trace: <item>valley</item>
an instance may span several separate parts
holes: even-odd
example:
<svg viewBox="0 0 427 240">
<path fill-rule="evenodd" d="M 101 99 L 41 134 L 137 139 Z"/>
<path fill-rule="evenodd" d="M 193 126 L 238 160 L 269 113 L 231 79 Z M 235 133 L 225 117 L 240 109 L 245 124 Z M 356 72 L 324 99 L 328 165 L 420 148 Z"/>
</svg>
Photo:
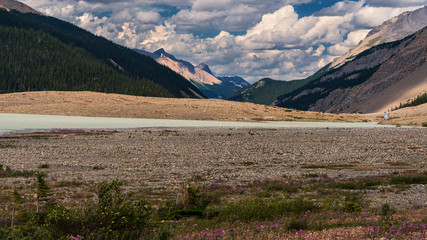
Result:
<svg viewBox="0 0 427 240">
<path fill-rule="evenodd" d="M 35 8 L 14 0 L 0 0 L 0 240 L 98 240 L 127 239 L 131 240 L 226 239 L 233 240 L 302 239 L 426 239 L 427 233 L 427 7 L 419 1 L 284 1 L 273 4 L 254 1 L 151 1 L 24 1 Z M 391 118 L 384 120 L 386 110 Z"/>
</svg>

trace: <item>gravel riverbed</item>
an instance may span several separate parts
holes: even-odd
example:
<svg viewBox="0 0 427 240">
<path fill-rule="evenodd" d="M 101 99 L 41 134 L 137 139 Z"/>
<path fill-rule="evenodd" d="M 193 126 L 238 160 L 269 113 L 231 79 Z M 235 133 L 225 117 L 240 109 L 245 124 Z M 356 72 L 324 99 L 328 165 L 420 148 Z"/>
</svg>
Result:
<svg viewBox="0 0 427 240">
<path fill-rule="evenodd" d="M 297 178 L 309 174 L 317 174 L 335 178 L 350 178 L 366 176 L 375 176 L 407 171 L 425 171 L 427 166 L 427 128 L 351 128 L 347 129 L 335 128 L 256 128 L 146 128 L 111 131 L 69 131 L 34 133 L 15 133 L 0 137 L 0 163 L 16 170 L 39 170 L 47 173 L 49 179 L 58 180 L 106 181 L 115 179 L 126 180 L 131 190 L 157 192 L 168 191 L 173 192 L 186 182 L 197 181 L 206 183 L 223 182 L 234 186 L 258 179 L 281 179 L 285 177 Z M 370 195 L 373 204 L 391 203 L 402 207 L 420 203 L 427 204 L 427 190 L 425 185 L 415 185 L 401 192 L 373 191 Z M 48 164 L 50 168 L 42 169 L 37 168 L 42 164 Z M 1 180 L 5 185 L 7 180 Z"/>
</svg>

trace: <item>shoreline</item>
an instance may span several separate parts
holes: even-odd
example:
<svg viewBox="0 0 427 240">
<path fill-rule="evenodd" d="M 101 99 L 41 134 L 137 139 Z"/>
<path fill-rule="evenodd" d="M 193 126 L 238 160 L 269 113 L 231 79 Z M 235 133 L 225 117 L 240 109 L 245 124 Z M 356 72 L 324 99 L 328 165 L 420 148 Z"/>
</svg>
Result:
<svg viewBox="0 0 427 240">
<path fill-rule="evenodd" d="M 379 128 L 396 127 L 393 125 L 383 125 L 373 122 L 368 123 L 364 122 L 309 122 L 287 121 L 269 121 L 249 122 L 227 121 L 190 120 L 162 119 L 121 118 L 97 117 L 63 116 L 31 114 L 10 114 L 0 113 L 0 122 L 3 129 L 0 131 L 0 135 L 4 135 L 5 132 L 12 132 L 26 130 L 30 132 L 43 130 L 66 129 L 123 129 L 146 128 L 156 128 L 160 127 L 173 128 L 180 128 L 184 127 L 197 128 L 215 127 L 234 128 L 244 127 L 245 128 Z"/>
<path fill-rule="evenodd" d="M 187 99 L 146 97 L 92 92 L 25 92 L 5 94 L 0 94 L 0 113 L 21 114 L 31 114 L 100 117 L 168 119 L 191 120 L 227 121 L 236 122 L 285 121 L 310 122 L 379 122 L 385 124 L 419 126 L 427 122 L 427 104 L 415 107 L 406 108 L 391 112 L 390 121 L 383 121 L 383 113 L 359 114 L 336 114 L 302 111 L 271 106 L 242 102 L 237 102 L 215 99 Z"/>
</svg>

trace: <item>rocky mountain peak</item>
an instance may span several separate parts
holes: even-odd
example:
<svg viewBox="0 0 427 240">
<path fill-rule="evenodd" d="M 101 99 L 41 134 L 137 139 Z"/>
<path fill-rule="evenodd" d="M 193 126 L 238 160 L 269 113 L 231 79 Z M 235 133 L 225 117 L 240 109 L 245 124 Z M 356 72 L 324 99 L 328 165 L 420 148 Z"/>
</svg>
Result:
<svg viewBox="0 0 427 240">
<path fill-rule="evenodd" d="M 203 70 L 212 75 L 214 75 L 210 69 L 209 66 L 204 63 L 202 63 L 198 65 L 195 67 L 201 70 Z"/>
<path fill-rule="evenodd" d="M 14 0 L 0 0 L 0 8 L 7 10 L 5 11 L 10 11 L 15 10 L 24 13 L 32 13 L 42 15 L 41 13 L 37 11 L 25 4 Z"/>
<path fill-rule="evenodd" d="M 411 12 L 406 12 L 383 23 L 383 24 L 369 32 L 366 38 L 360 42 L 358 46 L 352 49 L 348 52 L 342 56 L 335 59 L 332 63 L 331 68 L 336 68 L 353 59 L 357 55 L 361 53 L 366 50 L 383 43 L 392 42 L 403 39 L 407 36 L 412 34 L 422 29 L 427 26 L 427 6 L 424 7 Z"/>
</svg>

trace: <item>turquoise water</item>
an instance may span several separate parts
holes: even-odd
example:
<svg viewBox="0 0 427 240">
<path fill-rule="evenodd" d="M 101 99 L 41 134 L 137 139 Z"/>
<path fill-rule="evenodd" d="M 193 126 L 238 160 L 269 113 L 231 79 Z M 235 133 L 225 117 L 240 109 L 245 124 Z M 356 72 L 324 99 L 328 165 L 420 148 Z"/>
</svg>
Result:
<svg viewBox="0 0 427 240">
<path fill-rule="evenodd" d="M 254 122 L 240 122 L 218 121 L 181 120 L 159 119 L 114 118 L 100 117 L 57 116 L 47 115 L 13 114 L 0 114 L 0 134 L 4 134 L 10 132 L 28 130 L 66 129 L 109 129 L 132 128 L 168 127 L 239 127 L 262 128 L 291 128 L 295 127 L 332 128 L 361 128 L 394 127 L 393 125 L 379 125 L 376 123 L 342 123 L 320 122 L 284 122 L 276 121 Z"/>
</svg>

